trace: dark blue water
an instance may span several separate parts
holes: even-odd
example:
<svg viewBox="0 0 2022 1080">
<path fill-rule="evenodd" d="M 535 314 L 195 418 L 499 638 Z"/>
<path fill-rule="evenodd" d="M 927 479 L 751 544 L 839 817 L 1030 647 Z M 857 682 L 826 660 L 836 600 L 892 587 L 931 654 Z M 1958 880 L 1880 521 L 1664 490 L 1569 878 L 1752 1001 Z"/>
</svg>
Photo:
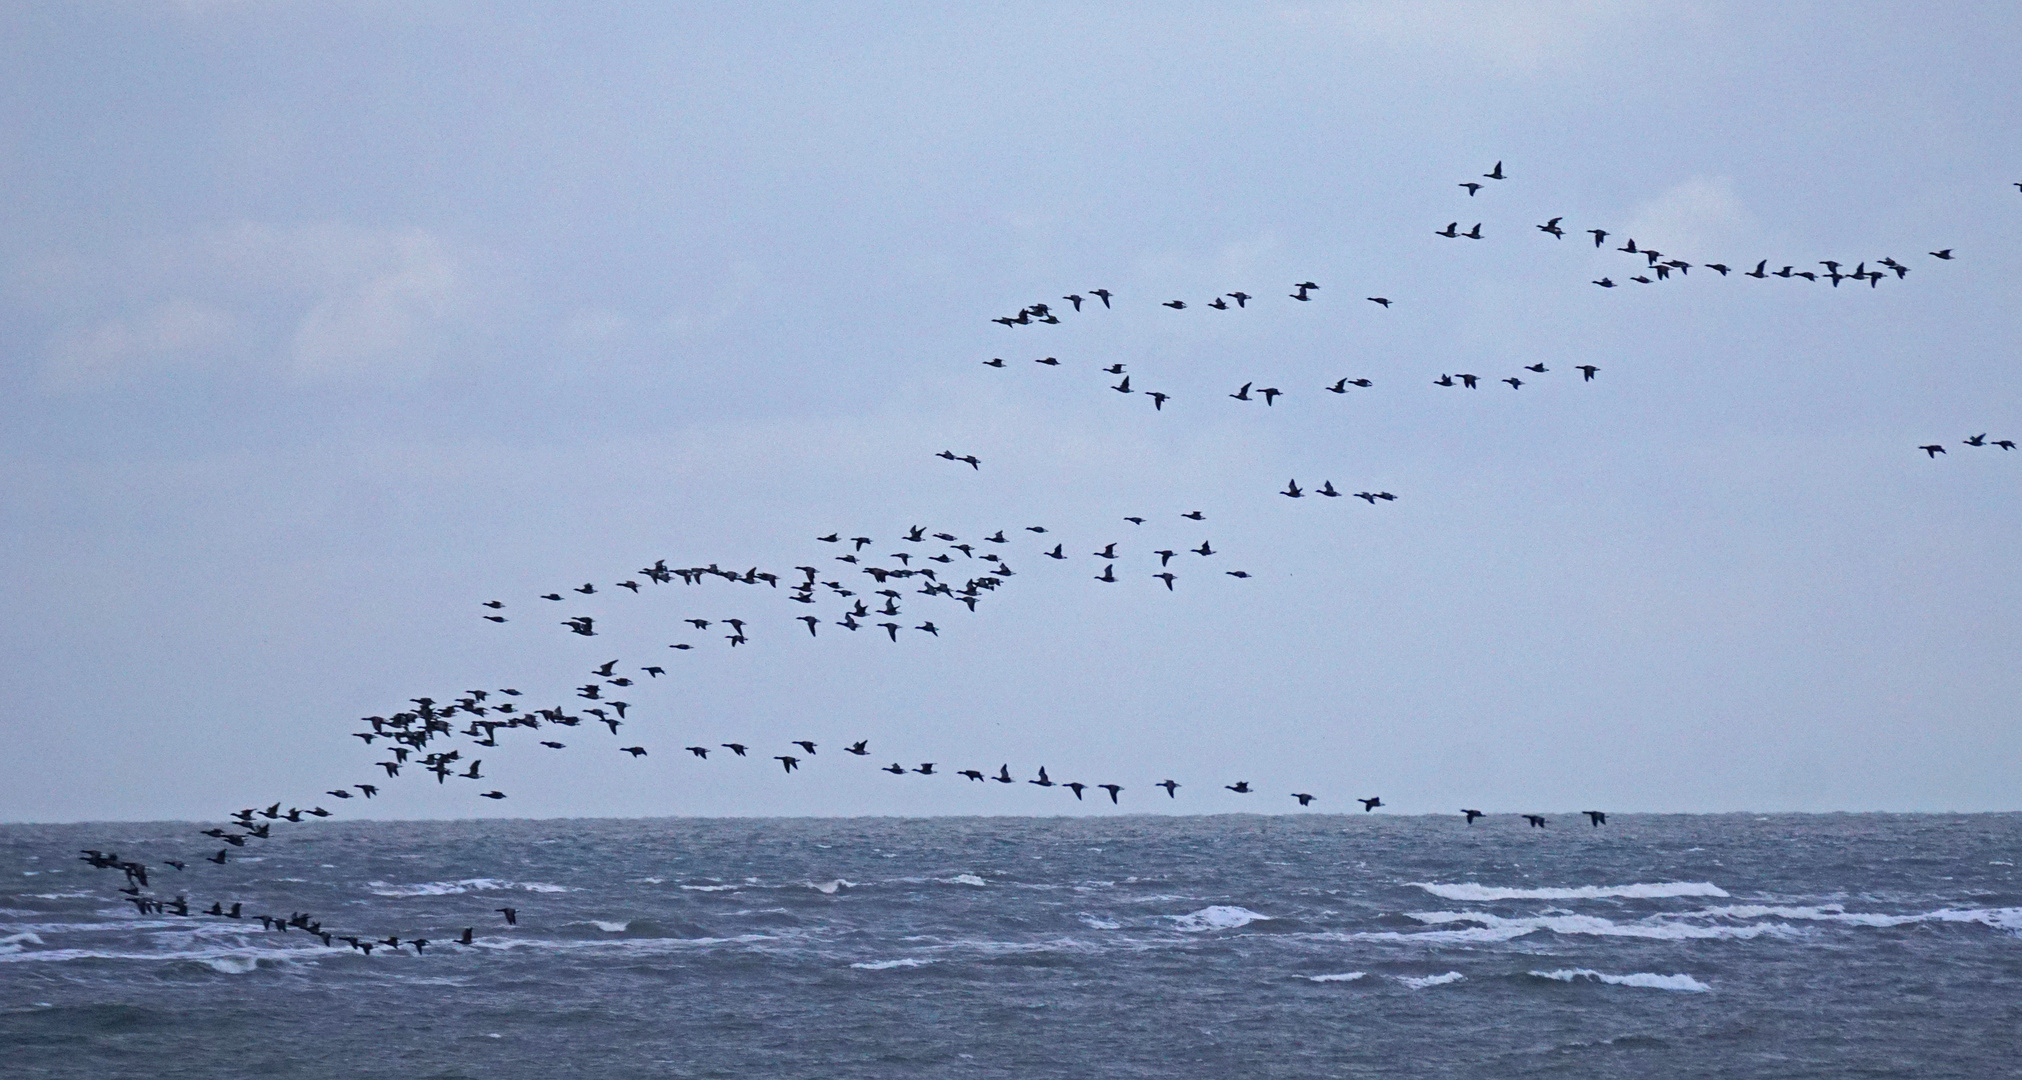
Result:
<svg viewBox="0 0 2022 1080">
<path fill-rule="evenodd" d="M 0 1076 L 335 1077 L 1453 1076 L 1990 1077 L 2022 1075 L 2022 816 L 1616 816 L 1602 829 L 1565 817 L 1538 831 L 1520 821 L 1354 816 L 1085 819 L 629 820 L 302 825 L 222 868 L 187 824 L 0 827 Z M 426 952 L 353 949 L 225 918 L 140 915 L 114 891 L 124 878 L 71 860 L 85 846 L 152 863 L 151 894 L 244 903 L 247 914 L 305 912 L 338 934 L 432 938 Z M 469 925 L 475 945 L 448 944 Z"/>
</svg>

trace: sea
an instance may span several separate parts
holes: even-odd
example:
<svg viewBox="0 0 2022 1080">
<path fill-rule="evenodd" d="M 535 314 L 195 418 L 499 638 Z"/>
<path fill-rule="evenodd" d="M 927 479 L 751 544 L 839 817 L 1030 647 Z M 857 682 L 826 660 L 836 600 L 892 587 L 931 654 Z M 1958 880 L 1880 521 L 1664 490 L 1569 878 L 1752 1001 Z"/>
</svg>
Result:
<svg viewBox="0 0 2022 1080">
<path fill-rule="evenodd" d="M 1533 829 L 1519 817 L 1368 815 L 1056 818 L 500 820 L 298 824 L 220 867 L 201 861 L 215 847 L 188 822 L 0 826 L 0 1077 L 773 1078 L 1011 1077 L 1963 1077 L 2022 1077 L 2022 815 L 1611 815 L 1602 827 L 1570 814 Z M 78 861 L 82 848 L 149 865 L 147 896 L 188 898 L 192 915 L 143 913 L 119 891 L 125 875 Z M 297 929 L 263 929 L 258 913 L 381 943 L 371 953 Z M 195 913 L 239 902 L 241 919 Z"/>
</svg>

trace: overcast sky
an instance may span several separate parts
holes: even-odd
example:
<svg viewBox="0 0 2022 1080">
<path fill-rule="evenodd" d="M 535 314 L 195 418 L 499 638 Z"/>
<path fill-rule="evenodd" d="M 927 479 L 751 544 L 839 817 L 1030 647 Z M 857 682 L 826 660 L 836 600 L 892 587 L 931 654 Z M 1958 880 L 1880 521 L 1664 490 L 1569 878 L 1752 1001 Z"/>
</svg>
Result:
<svg viewBox="0 0 2022 1080">
<path fill-rule="evenodd" d="M 914 6 L 215 3 L 14 5 L 0 19 L 0 381 L 0 820 L 204 817 L 378 777 L 355 718 L 472 688 L 518 687 L 533 704 L 563 703 L 607 659 L 640 680 L 623 739 L 578 727 L 552 752 L 521 730 L 483 752 L 485 784 L 403 777 L 363 811 L 385 816 L 1111 812 L 1058 791 L 874 771 L 893 760 L 1125 784 L 1124 809 L 1283 811 L 1380 794 L 1395 810 L 2016 810 L 2022 692 L 2022 455 L 1961 440 L 2022 438 L 2019 19 L 2013 5 L 1507 3 Z M 817 535 L 873 536 L 867 563 L 946 550 L 899 540 L 913 524 L 973 540 L 1002 527 L 1014 575 L 970 612 L 905 588 L 900 638 L 837 627 L 844 602 L 722 582 L 615 588 L 657 558 L 873 586 Z M 1875 286 L 1741 276 L 1759 260 L 1813 272 L 1887 257 L 1910 269 Z M 1101 286 L 1116 305 L 1010 329 L 989 319 Z M 1398 494 L 1394 503 L 1278 495 L 1289 480 Z M 1695 266 L 1647 287 L 1626 237 Z M 802 737 L 822 748 L 791 778 L 768 759 Z M 683 745 L 753 744 L 752 760 L 693 759 Z M 682 620 L 744 618 L 745 646 Z M 1112 392 L 1111 363 L 1170 402 Z M 1273 406 L 1228 398 L 1245 381 L 1285 391 Z M 1232 290 L 1256 296 L 1242 311 L 1203 306 Z M 1480 375 L 1477 391 L 1433 385 L 1456 371 Z M 1118 583 L 1095 582 L 1114 541 Z M 557 623 L 594 616 L 594 639 Z"/>
</svg>

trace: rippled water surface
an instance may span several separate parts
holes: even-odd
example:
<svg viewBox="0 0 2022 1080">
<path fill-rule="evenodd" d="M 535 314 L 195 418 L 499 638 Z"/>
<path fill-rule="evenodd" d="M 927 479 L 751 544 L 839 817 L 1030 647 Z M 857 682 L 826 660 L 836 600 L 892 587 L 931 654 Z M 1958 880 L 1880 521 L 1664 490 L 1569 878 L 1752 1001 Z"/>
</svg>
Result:
<svg viewBox="0 0 2022 1080">
<path fill-rule="evenodd" d="M 2022 1077 L 2022 816 L 1612 816 L 1602 829 L 1565 817 L 1538 831 L 1517 820 L 1360 817 L 480 822 L 302 825 L 220 868 L 189 824 L 0 827 L 0 1075 L 214 1077 L 1573 1076 Z M 381 946 L 371 954 L 246 920 L 140 914 L 116 892 L 124 878 L 73 860 L 86 847 L 150 863 L 150 894 L 280 916 L 303 911 L 339 935 L 431 939 L 424 954 Z"/>
</svg>

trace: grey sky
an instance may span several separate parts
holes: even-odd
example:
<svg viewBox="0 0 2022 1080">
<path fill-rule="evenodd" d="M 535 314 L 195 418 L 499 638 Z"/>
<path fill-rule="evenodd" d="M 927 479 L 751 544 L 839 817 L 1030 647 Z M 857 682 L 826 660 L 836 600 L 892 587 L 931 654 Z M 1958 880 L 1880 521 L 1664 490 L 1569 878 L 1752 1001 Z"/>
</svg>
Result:
<svg viewBox="0 0 2022 1080">
<path fill-rule="evenodd" d="M 578 731 L 568 752 L 499 746 L 485 768 L 510 800 L 486 805 L 466 785 L 396 784 L 369 809 L 388 815 L 1075 812 L 1061 793 L 885 775 L 825 751 L 796 777 L 681 754 L 687 742 L 871 739 L 875 756 L 1126 783 L 1134 809 L 1288 810 L 1283 792 L 1382 796 L 1398 809 L 2015 809 L 2022 454 L 1958 446 L 1970 434 L 2018 438 L 2018 24 L 2013 6 L 1441 3 L 1006 8 L 438 6 L 220 3 L 15 6 L 0 74 L 0 656 L 0 819 L 191 818 L 370 778 L 350 719 L 463 687 L 518 686 L 552 701 L 599 662 L 664 663 L 670 676 L 634 694 L 639 762 Z M 973 615 L 936 601 L 940 636 L 804 631 L 784 597 L 717 583 L 553 606 L 535 595 L 650 564 L 786 567 L 836 553 L 811 539 L 835 529 L 892 544 L 913 523 L 965 535 L 1043 523 L 1075 558 L 1056 564 L 1021 540 L 1015 577 Z M 1712 276 L 1602 291 L 1641 263 L 1585 238 L 1597 226 L 1697 263 L 1903 260 L 1912 273 L 1874 288 Z M 1118 310 L 1008 331 L 987 318 L 1103 285 Z M 1144 552 L 1209 539 L 1225 554 L 1191 562 L 1168 595 Z M 1396 504 L 1279 497 L 1286 479 L 1398 492 Z M 685 616 L 751 619 L 749 646 L 678 630 Z M 1096 366 L 1119 361 L 1169 406 L 1109 392 Z M 1271 409 L 1224 397 L 1246 380 L 1288 391 Z M 1457 185 L 1501 159 L 1511 178 L 1469 198 Z M 1430 235 L 1453 219 L 1485 222 L 1480 244 Z M 598 615 L 598 639 L 564 633 L 557 613 Z M 1236 288 L 1260 297 L 1240 314 L 1199 305 Z M 1541 361 L 1552 369 L 1518 391 L 1490 382 Z M 1472 394 L 1430 384 L 1463 369 L 1485 377 Z M 1122 585 L 1090 581 L 1115 540 Z M 980 472 L 933 458 L 944 447 L 983 458 Z M 1320 391 L 1342 375 L 1376 382 L 1343 397 Z M 1563 214 L 1563 242 L 1532 228 Z M 478 620 L 494 597 L 514 622 Z"/>
</svg>

